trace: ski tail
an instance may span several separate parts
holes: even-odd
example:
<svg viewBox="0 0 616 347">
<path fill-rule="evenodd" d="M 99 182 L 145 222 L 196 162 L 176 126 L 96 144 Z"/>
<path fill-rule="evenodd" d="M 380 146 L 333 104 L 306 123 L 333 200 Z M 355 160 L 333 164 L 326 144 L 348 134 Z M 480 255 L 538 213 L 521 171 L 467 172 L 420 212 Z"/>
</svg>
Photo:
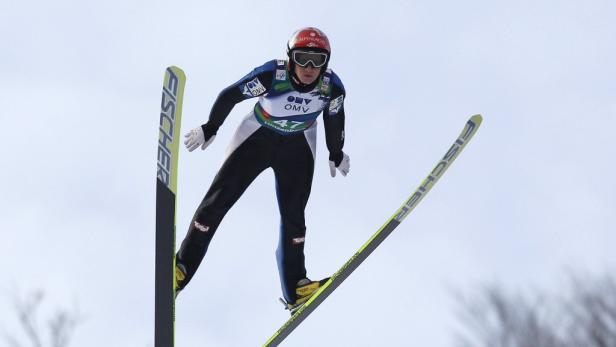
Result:
<svg viewBox="0 0 616 347">
<path fill-rule="evenodd" d="M 301 307 L 294 314 L 262 347 L 277 346 L 347 278 L 393 231 L 413 210 L 432 188 L 465 147 L 477 131 L 482 122 L 482 116 L 478 114 L 470 118 L 460 134 L 453 144 L 442 158 L 414 192 L 396 211 L 369 239 L 318 291 Z"/>
<path fill-rule="evenodd" d="M 166 69 L 164 77 L 159 125 L 157 161 L 156 216 L 155 269 L 155 347 L 174 347 L 174 335 L 175 307 L 174 303 L 175 293 L 173 282 L 175 263 L 175 219 L 177 184 L 178 159 L 180 144 L 180 132 L 183 96 L 185 83 L 185 74 L 179 67 L 171 66 Z"/>
</svg>

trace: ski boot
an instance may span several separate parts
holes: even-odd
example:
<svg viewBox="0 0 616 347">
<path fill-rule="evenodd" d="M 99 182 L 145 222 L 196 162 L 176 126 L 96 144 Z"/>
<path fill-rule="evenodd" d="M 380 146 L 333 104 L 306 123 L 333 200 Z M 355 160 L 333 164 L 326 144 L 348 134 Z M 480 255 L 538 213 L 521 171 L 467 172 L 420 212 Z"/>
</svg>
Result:
<svg viewBox="0 0 616 347">
<path fill-rule="evenodd" d="M 329 280 L 329 277 L 318 281 L 312 281 L 309 279 L 305 278 L 299 281 L 298 281 L 296 289 L 296 300 L 292 303 L 288 302 L 281 298 L 280 297 L 280 301 L 285 305 L 285 309 L 289 310 L 292 315 L 305 303 L 311 298 L 313 294 Z"/>
<path fill-rule="evenodd" d="M 184 265 L 178 262 L 176 262 L 175 269 L 174 281 L 175 297 L 177 298 L 178 295 L 180 291 L 184 288 L 185 284 L 182 282 L 185 280 L 187 271 Z"/>
</svg>

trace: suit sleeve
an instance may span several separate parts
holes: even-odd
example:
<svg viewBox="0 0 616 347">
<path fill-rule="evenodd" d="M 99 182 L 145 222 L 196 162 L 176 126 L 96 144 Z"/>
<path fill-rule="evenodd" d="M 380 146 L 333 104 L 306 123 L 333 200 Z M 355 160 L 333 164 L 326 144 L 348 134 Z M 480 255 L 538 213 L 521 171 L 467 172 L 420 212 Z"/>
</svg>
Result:
<svg viewBox="0 0 616 347">
<path fill-rule="evenodd" d="M 276 60 L 272 60 L 255 69 L 235 83 L 222 90 L 219 94 L 211 109 L 208 122 L 202 126 L 206 140 L 215 134 L 223 123 L 235 105 L 242 101 L 262 95 L 268 92 L 271 86 L 276 67 Z"/>
<path fill-rule="evenodd" d="M 336 165 L 339 165 L 343 157 L 343 149 L 345 137 L 345 117 L 344 100 L 346 96 L 344 87 L 339 79 L 334 76 L 332 83 L 332 91 L 330 101 L 324 110 L 323 114 L 325 130 L 326 142 L 329 153 L 329 160 L 333 161 Z"/>
</svg>

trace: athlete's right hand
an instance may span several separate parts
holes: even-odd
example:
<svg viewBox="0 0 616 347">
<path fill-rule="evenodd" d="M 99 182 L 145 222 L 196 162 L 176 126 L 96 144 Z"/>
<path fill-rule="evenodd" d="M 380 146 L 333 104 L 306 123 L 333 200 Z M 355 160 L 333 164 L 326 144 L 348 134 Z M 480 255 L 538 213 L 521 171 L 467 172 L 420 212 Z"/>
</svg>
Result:
<svg viewBox="0 0 616 347">
<path fill-rule="evenodd" d="M 193 129 L 185 135 L 186 141 L 185 139 L 184 143 L 187 149 L 191 152 L 200 146 L 203 150 L 209 146 L 213 142 L 216 135 L 211 135 L 206 141 L 203 129 L 200 127 Z"/>
<path fill-rule="evenodd" d="M 340 171 L 343 176 L 345 176 L 349 173 L 350 169 L 350 157 L 344 152 L 340 151 L 339 153 L 333 154 L 330 153 L 330 158 L 329 162 L 331 178 L 336 176 L 336 170 Z"/>
</svg>

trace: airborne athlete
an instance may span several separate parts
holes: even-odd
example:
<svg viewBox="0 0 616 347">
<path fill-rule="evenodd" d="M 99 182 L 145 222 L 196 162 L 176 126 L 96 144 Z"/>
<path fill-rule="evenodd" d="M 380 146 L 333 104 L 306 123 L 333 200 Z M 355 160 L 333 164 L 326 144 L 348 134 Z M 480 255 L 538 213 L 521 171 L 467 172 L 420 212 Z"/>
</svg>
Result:
<svg viewBox="0 0 616 347">
<path fill-rule="evenodd" d="M 317 118 L 322 111 L 325 130 L 331 176 L 335 177 L 337 169 L 345 177 L 350 169 L 350 157 L 343 152 L 345 115 L 344 108 L 345 90 L 339 77 L 328 67 L 331 51 L 329 40 L 323 32 L 313 27 L 297 30 L 288 41 L 287 50 L 288 60 L 272 60 L 255 69 L 237 82 L 226 88 L 220 93 L 211 110 L 208 122 L 186 134 L 185 145 L 190 152 L 199 147 L 204 149 L 212 143 L 220 126 L 236 104 L 247 99 L 259 97 L 253 109 L 244 119 L 236 131 L 228 150 L 227 157 L 194 215 L 185 238 L 176 256 L 176 291 L 182 290 L 193 277 L 205 254 L 212 238 L 224 216 L 258 175 L 267 168 L 272 168 L 275 175 L 276 190 L 281 219 L 280 238 L 276 254 L 285 306 L 292 313 L 310 298 L 327 280 L 315 281 L 308 279 L 305 266 L 304 249 L 306 229 L 304 212 L 311 190 L 316 151 Z"/>
</svg>

